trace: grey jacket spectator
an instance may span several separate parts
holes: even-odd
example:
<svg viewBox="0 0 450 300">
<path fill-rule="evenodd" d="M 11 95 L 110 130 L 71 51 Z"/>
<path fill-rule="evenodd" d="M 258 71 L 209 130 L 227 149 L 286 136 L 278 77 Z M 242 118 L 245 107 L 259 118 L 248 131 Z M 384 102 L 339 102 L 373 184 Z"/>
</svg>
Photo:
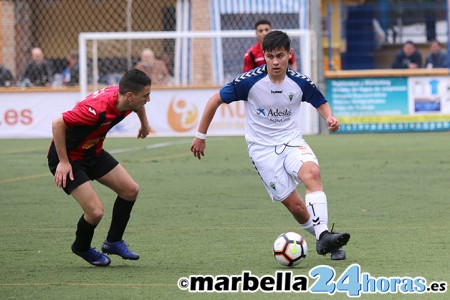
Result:
<svg viewBox="0 0 450 300">
<path fill-rule="evenodd" d="M 444 51 L 441 50 L 439 42 L 437 40 L 433 40 L 430 44 L 430 53 L 426 58 L 425 67 L 430 68 L 448 68 L 447 55 Z"/>
<path fill-rule="evenodd" d="M 21 78 L 22 82 L 26 83 L 26 84 L 30 83 L 35 86 L 44 86 L 51 81 L 52 72 L 48 62 L 44 58 L 43 51 L 39 48 L 33 48 L 31 52 L 32 57 L 32 61 L 26 66 L 22 74 Z"/>
<path fill-rule="evenodd" d="M 422 56 L 420 52 L 416 49 L 415 44 L 411 41 L 406 41 L 401 50 L 396 53 L 392 66 L 393 69 L 414 69 L 422 67 Z"/>
<path fill-rule="evenodd" d="M 14 78 L 10 70 L 1 65 L 0 66 L 0 86 L 3 87 L 13 85 Z"/>
</svg>

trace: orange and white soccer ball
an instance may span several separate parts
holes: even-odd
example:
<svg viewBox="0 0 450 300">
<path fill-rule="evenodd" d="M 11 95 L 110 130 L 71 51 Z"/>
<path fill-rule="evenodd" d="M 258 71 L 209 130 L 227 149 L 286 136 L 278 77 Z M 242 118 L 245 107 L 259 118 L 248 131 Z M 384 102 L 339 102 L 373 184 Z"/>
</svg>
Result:
<svg viewBox="0 0 450 300">
<path fill-rule="evenodd" d="M 306 258 L 307 252 L 307 245 L 306 241 L 300 234 L 293 232 L 285 232 L 277 237 L 274 243 L 273 247 L 273 251 L 275 259 L 282 265 L 291 267 L 298 264 Z"/>
</svg>

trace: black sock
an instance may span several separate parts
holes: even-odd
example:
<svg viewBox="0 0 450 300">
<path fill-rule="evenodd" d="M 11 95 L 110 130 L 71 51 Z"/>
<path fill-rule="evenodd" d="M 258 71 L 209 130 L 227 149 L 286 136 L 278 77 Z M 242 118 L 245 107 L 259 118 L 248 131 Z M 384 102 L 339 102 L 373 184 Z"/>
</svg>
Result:
<svg viewBox="0 0 450 300">
<path fill-rule="evenodd" d="M 114 204 L 111 223 L 109 231 L 107 237 L 107 242 L 116 242 L 121 241 L 129 219 L 131 211 L 135 202 L 136 201 L 127 201 L 118 196 Z"/>
<path fill-rule="evenodd" d="M 86 251 L 90 249 L 92 240 L 93 239 L 94 231 L 97 225 L 93 225 L 89 223 L 84 219 L 84 215 L 82 215 L 78 222 L 77 226 L 76 237 L 74 244 L 74 248 L 79 251 Z"/>
</svg>

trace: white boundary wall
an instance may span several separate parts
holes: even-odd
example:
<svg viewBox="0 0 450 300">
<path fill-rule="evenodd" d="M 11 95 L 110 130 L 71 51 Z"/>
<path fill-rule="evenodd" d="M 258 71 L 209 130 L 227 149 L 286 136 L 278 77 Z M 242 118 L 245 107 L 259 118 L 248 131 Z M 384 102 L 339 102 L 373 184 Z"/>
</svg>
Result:
<svg viewBox="0 0 450 300">
<path fill-rule="evenodd" d="M 71 110 L 77 102 L 81 100 L 79 91 L 47 91 L 4 92 L 0 93 L 0 138 L 52 138 L 51 122 L 60 116 L 62 112 Z M 150 103 L 145 106 L 152 131 L 151 136 L 194 136 L 204 109 L 208 100 L 219 88 L 188 88 L 156 89 L 152 90 Z M 208 132 L 212 136 L 229 136 L 244 135 L 245 117 L 245 110 L 243 100 L 227 105 L 222 105 L 217 112 Z M 131 114 L 109 132 L 108 136 L 136 137 L 140 124 L 136 114 Z M 315 115 L 315 111 L 310 104 L 304 103 L 300 108 L 305 111 L 303 119 L 299 120 L 300 127 L 304 134 L 318 134 L 318 126 Z"/>
</svg>

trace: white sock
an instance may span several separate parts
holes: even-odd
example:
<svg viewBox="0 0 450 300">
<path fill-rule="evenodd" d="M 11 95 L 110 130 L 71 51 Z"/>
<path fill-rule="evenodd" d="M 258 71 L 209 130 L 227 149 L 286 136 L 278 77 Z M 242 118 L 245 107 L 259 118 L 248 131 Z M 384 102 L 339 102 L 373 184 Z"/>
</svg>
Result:
<svg viewBox="0 0 450 300">
<path fill-rule="evenodd" d="M 305 223 L 304 224 L 300 224 L 301 227 L 308 232 L 313 235 L 315 235 L 315 231 L 311 216 L 310 216 L 309 220 Z"/>
<path fill-rule="evenodd" d="M 308 211 L 310 214 L 314 228 L 315 234 L 318 241 L 321 233 L 328 230 L 328 220 L 327 199 L 325 193 L 321 191 L 313 192 L 305 195 L 305 201 Z"/>
</svg>

